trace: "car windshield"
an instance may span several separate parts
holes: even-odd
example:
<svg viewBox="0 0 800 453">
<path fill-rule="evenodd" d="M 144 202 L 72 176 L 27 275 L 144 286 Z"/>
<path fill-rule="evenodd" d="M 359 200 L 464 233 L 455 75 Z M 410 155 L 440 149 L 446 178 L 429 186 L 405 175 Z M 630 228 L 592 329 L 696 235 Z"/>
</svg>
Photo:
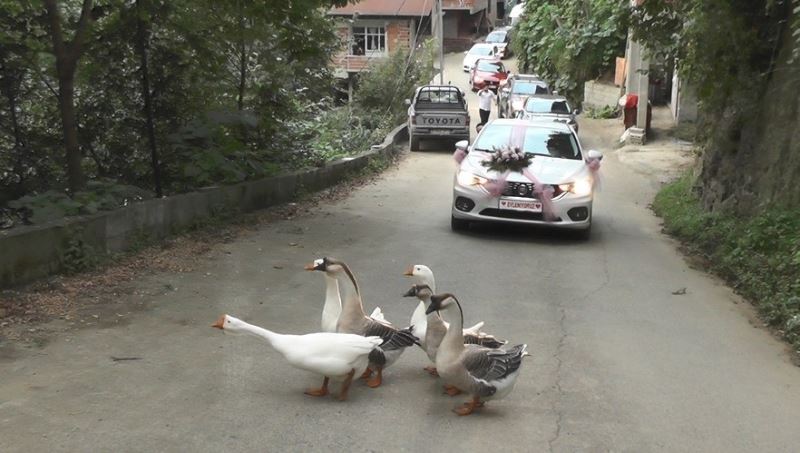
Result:
<svg viewBox="0 0 800 453">
<path fill-rule="evenodd" d="M 525 105 L 525 111 L 531 113 L 563 114 L 569 114 L 572 110 L 565 99 L 552 99 L 530 98 Z"/>
<path fill-rule="evenodd" d="M 494 61 L 480 60 L 477 65 L 477 69 L 480 71 L 496 73 L 505 72 L 505 68 L 501 62 Z"/>
<path fill-rule="evenodd" d="M 474 46 L 469 52 L 469 54 L 474 55 L 479 55 L 484 56 L 491 55 L 493 51 L 493 48 L 488 46 Z"/>
<path fill-rule="evenodd" d="M 420 90 L 417 99 L 417 103 L 437 103 L 456 104 L 461 103 L 461 97 L 456 88 L 451 88 L 447 87 L 442 89 L 436 88 L 424 88 Z"/>
<path fill-rule="evenodd" d="M 546 85 L 542 82 L 522 81 L 515 81 L 513 88 L 513 93 L 516 94 L 534 95 L 535 94 L 547 94 L 548 89 Z"/>
<path fill-rule="evenodd" d="M 474 146 L 476 151 L 490 151 L 496 148 L 507 146 L 519 146 L 526 153 L 537 155 L 543 155 L 558 158 L 578 160 L 582 158 L 576 139 L 572 133 L 540 127 L 533 127 L 523 124 L 512 124 L 493 125 L 489 124 L 483 129 Z"/>
<path fill-rule="evenodd" d="M 503 43 L 505 39 L 506 35 L 506 32 L 492 32 L 487 36 L 486 41 L 488 43 Z"/>
</svg>

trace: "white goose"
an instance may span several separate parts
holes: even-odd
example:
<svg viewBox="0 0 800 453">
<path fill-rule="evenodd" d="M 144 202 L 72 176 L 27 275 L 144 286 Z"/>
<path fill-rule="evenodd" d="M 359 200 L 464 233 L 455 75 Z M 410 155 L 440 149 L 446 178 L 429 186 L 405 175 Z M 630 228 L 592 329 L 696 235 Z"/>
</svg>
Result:
<svg viewBox="0 0 800 453">
<path fill-rule="evenodd" d="M 437 312 L 432 312 L 426 315 L 426 327 L 423 332 L 424 336 L 420 338 L 420 346 L 426 353 L 431 361 L 435 364 L 437 351 L 449 327 L 449 323 L 445 322 Z M 475 344 L 495 349 L 507 344 L 507 341 L 498 339 L 492 335 L 487 334 L 483 332 L 475 333 L 469 329 L 463 329 L 464 344 Z M 417 297 L 423 306 L 426 304 L 430 305 L 433 292 L 429 286 L 423 285 L 415 284 L 402 296 L 407 297 Z M 428 366 L 424 369 L 434 376 L 438 375 L 435 367 Z"/>
<path fill-rule="evenodd" d="M 303 335 L 293 335 L 279 334 L 248 323 L 227 314 L 222 316 L 211 326 L 220 329 L 227 333 L 240 334 L 249 334 L 264 339 L 292 365 L 298 368 L 325 376 L 323 386 L 319 389 L 306 390 L 306 394 L 314 396 L 323 396 L 328 394 L 328 384 L 329 378 L 343 381 L 338 399 L 345 400 L 354 375 L 364 371 L 368 364 L 370 352 L 383 341 L 380 337 L 337 333 L 314 333 Z"/>
<path fill-rule="evenodd" d="M 335 278 L 323 273 L 326 281 L 326 294 L 322 313 L 321 326 L 323 332 L 336 332 L 336 326 L 342 310 L 342 305 L 338 282 Z M 386 322 L 385 318 L 380 307 L 376 307 L 371 314 L 370 317 L 380 322 Z M 314 268 L 322 263 L 322 259 L 317 259 L 312 263 L 305 266 L 305 270 L 310 271 L 316 270 Z"/>
<path fill-rule="evenodd" d="M 451 293 L 431 296 L 431 304 L 427 310 L 427 314 L 438 310 L 451 324 L 436 354 L 436 364 L 439 374 L 447 384 L 471 395 L 472 399 L 454 410 L 458 415 L 469 415 L 477 408 L 482 407 L 487 400 L 502 398 L 511 392 L 518 376 L 523 357 L 527 355 L 527 345 L 523 344 L 517 345 L 507 350 L 499 349 L 492 349 L 476 345 L 465 345 L 461 327 L 463 323 L 463 313 L 459 302 Z"/>
<path fill-rule="evenodd" d="M 328 275 L 337 279 L 343 304 L 337 325 L 337 332 L 351 333 L 367 336 L 380 336 L 384 341 L 373 350 L 369 357 L 369 364 L 362 377 L 367 379 L 376 371 L 376 376 L 367 381 L 367 385 L 374 388 L 380 386 L 382 382 L 382 371 L 396 361 L 406 348 L 415 344 L 419 344 L 418 340 L 412 333 L 410 328 L 400 330 L 387 322 L 382 322 L 367 316 L 364 312 L 359 287 L 352 272 L 344 262 L 328 257 L 315 261 L 313 270 L 323 271 Z"/>
</svg>

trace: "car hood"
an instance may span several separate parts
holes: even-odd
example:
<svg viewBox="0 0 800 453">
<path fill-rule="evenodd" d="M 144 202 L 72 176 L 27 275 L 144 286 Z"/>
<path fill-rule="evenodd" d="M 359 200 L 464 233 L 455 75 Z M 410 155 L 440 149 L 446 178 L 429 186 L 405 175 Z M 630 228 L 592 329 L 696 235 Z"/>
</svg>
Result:
<svg viewBox="0 0 800 453">
<path fill-rule="evenodd" d="M 588 176 L 589 170 L 583 160 L 566 159 L 538 156 L 533 157 L 528 169 L 542 182 L 548 184 L 561 184 L 571 182 L 582 177 Z M 488 169 L 481 164 L 489 158 L 489 153 L 472 151 L 462 163 L 461 168 L 491 179 L 496 179 L 499 173 Z M 519 172 L 511 172 L 506 180 L 513 182 L 531 182 Z"/>
</svg>

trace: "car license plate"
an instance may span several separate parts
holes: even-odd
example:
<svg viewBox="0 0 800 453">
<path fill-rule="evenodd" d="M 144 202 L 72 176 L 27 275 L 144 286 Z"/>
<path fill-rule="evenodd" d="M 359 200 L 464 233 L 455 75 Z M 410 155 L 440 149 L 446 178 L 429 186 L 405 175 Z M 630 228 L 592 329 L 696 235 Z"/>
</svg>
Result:
<svg viewBox="0 0 800 453">
<path fill-rule="evenodd" d="M 520 200 L 501 198 L 499 204 L 500 209 L 504 209 L 520 211 L 533 212 L 542 212 L 542 206 L 541 202 L 537 201 L 529 200 Z"/>
<path fill-rule="evenodd" d="M 449 135 L 450 133 L 450 131 L 446 129 L 432 129 L 431 132 L 436 135 Z"/>
</svg>

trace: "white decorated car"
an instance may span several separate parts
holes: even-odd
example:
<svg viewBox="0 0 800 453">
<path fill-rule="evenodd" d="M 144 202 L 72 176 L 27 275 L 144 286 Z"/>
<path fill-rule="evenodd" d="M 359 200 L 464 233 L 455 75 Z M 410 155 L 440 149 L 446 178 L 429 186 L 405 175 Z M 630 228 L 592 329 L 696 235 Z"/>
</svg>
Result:
<svg viewBox="0 0 800 453">
<path fill-rule="evenodd" d="M 597 151 L 584 152 L 574 130 L 565 123 L 535 123 L 518 119 L 499 119 L 486 124 L 470 147 L 465 140 L 456 144 L 462 154 L 466 153 L 459 165 L 454 179 L 451 224 L 452 230 L 462 230 L 469 227 L 470 222 L 487 221 L 545 225 L 582 231 L 588 237 L 592 221 L 592 210 L 596 173 L 603 155 Z M 515 171 L 505 173 L 488 169 L 485 163 L 490 160 L 497 149 L 509 148 L 518 148 L 531 161 L 523 173 Z M 548 192 L 547 200 L 542 200 L 542 187 Z"/>
<path fill-rule="evenodd" d="M 493 58 L 496 56 L 497 46 L 492 44 L 478 43 L 479 44 L 474 44 L 470 50 L 465 52 L 465 55 L 462 62 L 463 70 L 465 72 L 470 72 L 478 59 L 483 58 Z"/>
</svg>

